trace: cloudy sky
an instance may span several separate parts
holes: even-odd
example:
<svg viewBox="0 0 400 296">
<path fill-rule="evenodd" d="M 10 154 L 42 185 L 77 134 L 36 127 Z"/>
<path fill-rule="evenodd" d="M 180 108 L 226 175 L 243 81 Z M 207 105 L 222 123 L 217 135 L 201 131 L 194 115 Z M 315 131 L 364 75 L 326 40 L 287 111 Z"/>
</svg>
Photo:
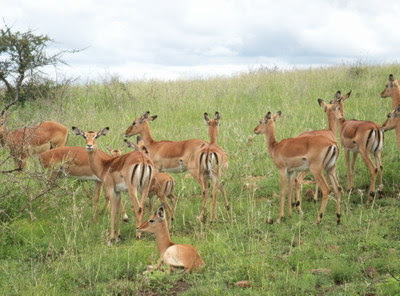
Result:
<svg viewBox="0 0 400 296">
<path fill-rule="evenodd" d="M 58 42 L 51 46 L 56 49 L 86 49 L 78 53 L 64 56 L 70 67 L 62 68 L 62 72 L 85 79 L 97 79 L 115 75 L 125 80 L 136 79 L 168 79 L 205 78 L 217 75 L 230 75 L 255 69 L 261 66 L 288 69 L 354 63 L 361 61 L 367 63 L 388 63 L 399 62 L 400 52 L 400 1 L 304 0 L 300 1 L 254 0 L 203 0 L 197 1 L 153 0 L 0 0 L 0 14 L 6 24 L 16 30 L 32 29 L 39 34 L 46 34 Z"/>
</svg>

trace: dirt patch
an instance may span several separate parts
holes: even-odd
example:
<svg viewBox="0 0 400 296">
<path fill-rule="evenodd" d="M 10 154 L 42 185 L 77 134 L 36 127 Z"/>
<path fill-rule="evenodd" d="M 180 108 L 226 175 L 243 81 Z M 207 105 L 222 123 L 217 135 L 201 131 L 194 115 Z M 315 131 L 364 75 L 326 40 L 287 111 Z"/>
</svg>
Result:
<svg viewBox="0 0 400 296">
<path fill-rule="evenodd" d="M 180 281 L 175 282 L 173 286 L 170 290 L 160 292 L 158 291 L 152 290 L 139 292 L 139 295 L 142 296 L 155 296 L 168 295 L 173 296 L 178 295 L 183 292 L 184 292 L 189 289 L 191 285 L 188 283 L 182 280 L 178 280 Z"/>
</svg>

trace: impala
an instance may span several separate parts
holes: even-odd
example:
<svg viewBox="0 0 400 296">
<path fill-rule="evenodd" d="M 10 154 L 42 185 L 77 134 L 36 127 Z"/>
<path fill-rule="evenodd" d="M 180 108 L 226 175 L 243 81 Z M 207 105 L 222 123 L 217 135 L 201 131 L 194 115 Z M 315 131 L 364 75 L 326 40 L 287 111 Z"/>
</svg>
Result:
<svg viewBox="0 0 400 296">
<path fill-rule="evenodd" d="M 392 99 L 392 109 L 396 109 L 400 104 L 400 84 L 399 80 L 395 80 L 393 74 L 389 74 L 389 78 L 385 88 L 381 93 L 381 97 L 384 98 L 391 97 Z M 398 147 L 400 147 L 400 120 L 397 118 L 395 121 L 395 129 Z"/>
<path fill-rule="evenodd" d="M 198 174 L 199 171 L 198 166 L 198 162 L 199 152 L 202 146 L 207 145 L 206 141 L 199 139 L 193 139 L 182 141 L 169 141 L 165 140 L 161 141 L 157 141 L 152 138 L 150 131 L 149 122 L 154 121 L 158 115 L 150 116 L 150 112 L 146 112 L 145 114 L 135 119 L 125 132 L 125 137 L 129 137 L 138 134 L 141 136 L 152 160 L 157 170 L 161 172 L 169 172 L 180 173 L 187 170 L 196 180 L 202 186 L 201 180 Z"/>
<path fill-rule="evenodd" d="M 371 176 L 369 190 L 369 196 L 366 203 L 368 204 L 375 198 L 375 186 L 377 174 L 378 176 L 379 174 L 380 184 L 378 188 L 378 193 L 382 195 L 383 184 L 382 181 L 382 168 L 381 154 L 383 147 L 383 132 L 378 125 L 371 121 L 355 120 L 347 120 L 342 116 L 343 108 L 343 100 L 341 99 L 330 104 L 326 104 L 323 100 L 319 99 L 318 102 L 326 106 L 327 113 L 328 117 L 335 116 L 336 122 L 340 129 L 340 137 L 342 145 L 345 151 L 345 158 L 347 170 L 347 189 L 350 190 L 354 187 L 354 170 L 357 157 L 359 153 L 370 172 Z M 376 162 L 376 166 L 372 161 L 369 155 L 370 154 L 374 155 Z M 350 159 L 350 154 L 354 156 Z"/>
<path fill-rule="evenodd" d="M 60 165 L 63 173 L 68 176 L 75 177 L 79 180 L 91 180 L 95 182 L 95 185 L 93 199 L 93 219 L 96 223 L 98 220 L 98 203 L 102 184 L 100 179 L 95 175 L 90 166 L 87 151 L 82 147 L 65 146 L 46 151 L 39 154 L 39 160 L 42 166 L 47 169 Z M 100 150 L 98 153 L 102 154 L 102 158 L 107 159 L 121 155 L 120 150 L 113 150 L 111 157 L 107 154 Z M 122 204 L 123 221 L 127 222 L 128 218 L 123 203 Z M 104 211 L 109 201 L 106 196 L 103 210 Z"/>
<path fill-rule="evenodd" d="M 326 171 L 336 196 L 336 211 L 337 223 L 340 223 L 340 197 L 339 185 L 335 174 L 336 162 L 338 158 L 339 152 L 336 142 L 329 139 L 327 137 L 318 135 L 314 136 L 306 136 L 284 139 L 278 142 L 275 138 L 275 120 L 281 116 L 280 110 L 272 118 L 270 111 L 259 121 L 259 125 L 255 127 L 254 134 L 265 134 L 267 150 L 279 172 L 281 183 L 281 190 L 280 213 L 277 222 L 280 223 L 284 216 L 284 211 L 286 191 L 286 186 L 287 174 L 289 178 L 288 214 L 291 215 L 293 189 L 296 173 L 302 171 L 310 171 L 321 189 L 323 197 L 318 217 L 316 222 L 320 223 L 324 213 L 329 196 L 330 189 L 323 175 L 323 171 Z M 301 206 L 298 201 L 296 206 Z"/>
<path fill-rule="evenodd" d="M 156 241 L 160 257 L 160 264 L 155 268 L 159 268 L 163 262 L 173 268 L 178 267 L 184 268 L 187 271 L 196 270 L 200 270 L 205 264 L 194 246 L 187 244 L 176 244 L 171 241 L 170 235 L 165 217 L 164 206 L 162 205 L 150 218 L 138 227 L 138 232 L 147 232 L 154 233 L 156 237 Z"/>
<path fill-rule="evenodd" d="M 398 120 L 400 113 L 400 106 L 397 106 L 397 108 L 393 110 L 389 113 L 387 115 L 387 119 L 382 125 L 382 130 L 385 132 L 394 129 L 397 125 Z"/>
<path fill-rule="evenodd" d="M 65 126 L 53 121 L 45 121 L 33 127 L 26 127 L 10 131 L 7 129 L 6 122 L 7 118 L 3 116 L 0 116 L 0 144 L 10 150 L 10 154 L 14 160 L 17 167 L 16 170 L 21 170 L 25 168 L 28 156 L 35 154 L 39 154 L 53 148 L 65 146 L 68 135 L 68 130 Z"/>
<path fill-rule="evenodd" d="M 215 112 L 214 119 L 210 119 L 207 113 L 204 113 L 204 119 L 209 128 L 210 143 L 202 146 L 199 152 L 198 177 L 202 185 L 203 199 L 202 209 L 200 218 L 205 220 L 207 204 L 209 184 L 211 180 L 213 188 L 212 193 L 212 199 L 211 220 L 216 220 L 217 216 L 216 203 L 217 205 L 217 192 L 219 189 L 223 197 L 226 209 L 229 210 L 229 203 L 226 196 L 226 193 L 221 180 L 223 172 L 227 169 L 228 165 L 226 153 L 224 151 L 217 143 L 217 139 L 219 132 L 220 113 Z"/>
<path fill-rule="evenodd" d="M 334 106 L 325 104 L 322 100 L 318 100 L 319 105 L 323 108 L 325 113 L 327 114 L 328 120 L 328 129 L 321 130 L 307 131 L 302 133 L 297 137 L 306 136 L 319 135 L 324 136 L 332 141 L 337 142 L 336 137 L 336 129 L 335 116 L 328 110 Z M 301 185 L 304 179 L 308 172 L 301 172 L 297 177 L 295 181 L 296 187 L 296 192 L 297 200 L 299 203 L 301 199 L 300 197 Z M 349 98 L 351 94 L 351 91 L 346 94 L 347 95 L 342 96 L 340 91 L 337 91 L 334 97 L 335 101 L 339 101 L 339 100 L 343 101 Z M 314 200 L 317 201 L 318 191 L 318 185 L 316 185 L 314 196 Z"/>
<path fill-rule="evenodd" d="M 102 182 L 104 190 L 110 201 L 111 205 L 111 213 L 110 242 L 120 239 L 119 209 L 120 205 L 121 193 L 127 190 L 132 202 L 135 215 L 136 226 L 141 224 L 146 200 L 154 173 L 154 166 L 151 160 L 143 153 L 135 151 L 112 158 L 106 158 L 98 150 L 96 141 L 99 137 L 107 134 L 109 130 L 108 126 L 98 132 L 84 132 L 78 128 L 72 127 L 75 134 L 84 137 L 86 141 L 86 149 L 88 156 L 90 167 L 95 174 Z M 138 192 L 141 193 L 141 200 L 138 199 Z M 140 233 L 136 233 L 136 237 L 140 238 Z"/>
<path fill-rule="evenodd" d="M 152 212 L 153 201 L 152 203 L 152 196 L 157 195 L 162 203 L 164 204 L 168 215 L 170 226 L 173 220 L 174 214 L 176 207 L 176 203 L 177 199 L 173 192 L 174 187 L 175 183 L 174 179 L 169 174 L 162 172 L 155 172 L 154 178 L 152 180 L 148 196 L 149 198 L 149 208 Z M 131 148 L 148 154 L 147 150 L 142 139 L 138 135 L 137 140 L 137 145 L 125 139 L 125 143 Z M 167 197 L 170 199 L 173 205 L 172 210 L 167 201 Z"/>
</svg>

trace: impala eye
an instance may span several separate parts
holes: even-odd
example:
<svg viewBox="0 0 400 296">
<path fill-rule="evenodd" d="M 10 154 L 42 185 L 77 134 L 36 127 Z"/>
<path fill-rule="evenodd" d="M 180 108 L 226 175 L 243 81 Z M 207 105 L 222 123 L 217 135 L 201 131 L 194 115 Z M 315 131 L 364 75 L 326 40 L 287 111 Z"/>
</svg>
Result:
<svg viewBox="0 0 400 296">
<path fill-rule="evenodd" d="M 154 223 L 155 220 L 151 219 L 150 218 L 149 223 Z"/>
</svg>

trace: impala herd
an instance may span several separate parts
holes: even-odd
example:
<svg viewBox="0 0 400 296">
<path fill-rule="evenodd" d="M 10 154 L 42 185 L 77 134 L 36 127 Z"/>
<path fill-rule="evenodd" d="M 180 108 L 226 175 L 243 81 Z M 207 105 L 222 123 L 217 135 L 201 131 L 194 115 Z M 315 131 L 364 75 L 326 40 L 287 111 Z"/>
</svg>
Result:
<svg viewBox="0 0 400 296">
<path fill-rule="evenodd" d="M 110 155 L 98 149 L 97 141 L 101 136 L 105 136 L 110 130 L 106 127 L 97 132 L 91 131 L 86 132 L 76 127 L 72 127 L 73 133 L 85 139 L 85 147 L 71 147 L 65 146 L 68 136 L 68 129 L 57 122 L 47 121 L 33 127 L 27 127 L 11 131 L 7 129 L 5 111 L 10 107 L 10 103 L 0 114 L 0 144 L 10 150 L 10 155 L 16 163 L 16 170 L 24 169 L 27 157 L 33 154 L 39 154 L 39 160 L 44 168 L 51 168 L 57 165 L 61 167 L 62 173 L 83 180 L 93 180 L 95 184 L 93 200 L 93 220 L 98 221 L 98 204 L 101 188 L 105 191 L 105 208 L 110 204 L 111 212 L 109 242 L 118 241 L 120 237 L 120 211 L 125 222 L 128 218 L 120 193 L 127 191 L 132 202 L 136 225 L 136 237 L 140 238 L 141 232 L 152 232 L 156 234 L 157 245 L 162 261 L 173 267 L 182 267 L 187 270 L 201 268 L 205 263 L 192 245 L 175 244 L 170 240 L 169 229 L 173 222 L 177 199 L 173 192 L 175 184 L 174 180 L 168 173 L 179 173 L 187 171 L 202 187 L 202 205 L 199 220 L 203 222 L 207 220 L 207 206 L 209 193 L 211 189 L 211 202 L 210 221 L 217 220 L 217 193 L 220 191 L 228 212 L 230 207 L 222 181 L 224 173 L 229 165 L 226 153 L 217 143 L 221 115 L 217 111 L 212 120 L 206 112 L 204 118 L 209 130 L 209 141 L 194 139 L 181 141 L 155 140 L 151 135 L 149 122 L 153 121 L 158 117 L 147 112 L 134 120 L 124 133 L 125 138 L 138 135 L 136 144 L 125 139 L 126 144 L 134 150 L 124 154 L 119 150 L 108 148 Z M 301 186 L 307 173 L 311 173 L 322 193 L 322 200 L 316 223 L 321 222 L 332 189 L 334 193 L 336 205 L 336 218 L 338 225 L 341 219 L 340 204 L 342 190 L 337 177 L 336 166 L 339 155 L 339 148 L 336 136 L 336 126 L 339 130 L 341 147 L 343 146 L 347 171 L 347 190 L 354 189 L 355 161 L 359 153 L 370 173 L 368 204 L 373 200 L 376 194 L 375 184 L 377 177 L 379 183 L 377 191 L 380 197 L 383 193 L 382 170 L 383 170 L 381 156 L 383 148 L 384 132 L 392 129 L 396 130 L 397 143 L 400 148 L 400 86 L 391 73 L 385 89 L 381 94 L 381 98 L 392 97 L 392 110 L 387 116 L 387 120 L 381 125 L 368 121 L 344 119 L 344 102 L 349 99 L 351 92 L 342 96 L 339 90 L 330 103 L 318 98 L 318 103 L 326 113 L 328 125 L 326 129 L 305 132 L 295 137 L 278 141 L 275 137 L 275 122 L 282 116 L 280 111 L 274 114 L 268 112 L 254 129 L 254 134 L 265 134 L 267 151 L 279 172 L 281 185 L 280 211 L 277 220 L 279 224 L 285 216 L 285 202 L 290 217 L 293 205 L 301 214 Z M 152 206 L 151 199 L 156 194 L 163 204 L 149 220 L 143 221 L 148 198 L 151 211 Z M 56 171 L 54 177 L 59 175 L 61 171 Z M 371 160 L 371 155 L 375 157 L 375 162 Z M 289 197 L 285 199 L 287 190 Z M 324 178 L 324 171 L 328 178 Z"/>
</svg>

